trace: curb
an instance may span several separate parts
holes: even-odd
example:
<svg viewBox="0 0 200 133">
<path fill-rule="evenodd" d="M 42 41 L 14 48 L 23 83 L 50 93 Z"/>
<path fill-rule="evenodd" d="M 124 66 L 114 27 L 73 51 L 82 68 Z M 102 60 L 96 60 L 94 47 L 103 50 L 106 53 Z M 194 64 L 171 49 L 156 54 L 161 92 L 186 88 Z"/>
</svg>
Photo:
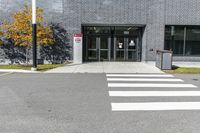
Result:
<svg viewBox="0 0 200 133">
<path fill-rule="evenodd" d="M 40 73 L 42 72 L 32 71 L 27 70 L 13 69 L 0 69 L 0 72 L 6 72 L 19 73 Z"/>
</svg>

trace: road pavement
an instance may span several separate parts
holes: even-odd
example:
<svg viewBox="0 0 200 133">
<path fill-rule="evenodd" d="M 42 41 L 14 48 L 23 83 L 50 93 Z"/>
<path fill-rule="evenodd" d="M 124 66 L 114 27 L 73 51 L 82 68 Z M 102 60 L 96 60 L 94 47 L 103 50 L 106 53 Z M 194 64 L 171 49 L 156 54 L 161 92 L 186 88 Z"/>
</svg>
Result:
<svg viewBox="0 0 200 133">
<path fill-rule="evenodd" d="M 200 129 L 200 91 L 200 75 L 177 75 L 155 74 L 97 74 L 35 74 L 5 73 L 0 73 L 0 132 L 5 133 L 199 133 Z"/>
</svg>

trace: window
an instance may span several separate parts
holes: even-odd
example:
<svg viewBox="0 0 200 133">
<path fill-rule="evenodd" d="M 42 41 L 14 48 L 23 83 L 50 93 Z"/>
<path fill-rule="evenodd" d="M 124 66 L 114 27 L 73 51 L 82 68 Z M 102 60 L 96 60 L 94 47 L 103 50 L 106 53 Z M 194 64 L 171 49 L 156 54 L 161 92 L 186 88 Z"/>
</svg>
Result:
<svg viewBox="0 0 200 133">
<path fill-rule="evenodd" d="M 174 55 L 181 56 L 193 56 L 200 55 L 200 27 L 196 26 L 166 26 L 165 29 L 165 50 L 172 50 L 174 54 Z"/>
<path fill-rule="evenodd" d="M 93 27 L 84 27 L 85 33 L 90 34 L 110 34 L 111 30 L 110 32 L 110 27 L 105 27 L 95 26 Z"/>
<path fill-rule="evenodd" d="M 170 27 L 166 27 L 165 34 L 165 49 L 170 50 L 172 50 L 175 55 L 183 55 L 184 39 L 184 27 L 182 27 L 168 26 Z"/>
<path fill-rule="evenodd" d="M 188 27 L 187 29 L 186 38 L 186 42 L 185 55 L 200 55 L 200 27 Z"/>
<path fill-rule="evenodd" d="M 137 36 L 139 34 L 140 28 L 136 27 L 115 27 L 115 34 L 120 35 L 136 35 Z"/>
<path fill-rule="evenodd" d="M 110 34 L 121 35 L 125 35 L 138 36 L 139 35 L 141 31 L 141 27 L 129 26 L 131 27 L 123 26 L 85 26 L 83 29 L 84 33 L 89 34 Z"/>
</svg>

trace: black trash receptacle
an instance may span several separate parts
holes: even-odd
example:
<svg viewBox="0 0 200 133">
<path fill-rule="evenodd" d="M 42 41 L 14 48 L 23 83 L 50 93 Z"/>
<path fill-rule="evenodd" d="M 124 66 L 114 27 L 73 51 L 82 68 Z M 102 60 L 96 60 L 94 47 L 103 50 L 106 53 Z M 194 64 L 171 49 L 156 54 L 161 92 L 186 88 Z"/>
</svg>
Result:
<svg viewBox="0 0 200 133">
<path fill-rule="evenodd" d="M 156 67 L 160 68 L 162 70 L 171 70 L 172 68 L 172 58 L 173 52 L 172 51 L 164 50 L 157 50 L 156 55 Z"/>
</svg>

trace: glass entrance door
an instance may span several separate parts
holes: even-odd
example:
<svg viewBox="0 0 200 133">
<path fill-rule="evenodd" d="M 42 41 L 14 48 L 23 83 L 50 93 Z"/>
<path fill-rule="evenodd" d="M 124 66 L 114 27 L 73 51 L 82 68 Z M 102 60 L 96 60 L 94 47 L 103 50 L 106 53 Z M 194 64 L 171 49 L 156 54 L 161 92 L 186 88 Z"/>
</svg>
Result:
<svg viewBox="0 0 200 133">
<path fill-rule="evenodd" d="M 88 60 L 93 61 L 97 61 L 98 59 L 98 47 L 97 46 L 98 38 L 94 37 L 88 37 L 87 40 L 87 50 L 86 55 Z"/>
<path fill-rule="evenodd" d="M 99 40 L 99 46 L 98 44 L 99 48 L 99 61 L 106 61 L 110 60 L 110 49 L 111 41 L 110 37 L 104 36 L 102 36 L 98 38 Z"/>
<path fill-rule="evenodd" d="M 114 60 L 119 61 L 124 61 L 125 60 L 125 56 L 126 46 L 124 37 L 119 37 L 115 38 L 115 46 L 114 44 L 115 48 L 114 46 L 115 50 L 114 55 L 115 53 L 114 58 L 115 56 Z"/>
<path fill-rule="evenodd" d="M 88 49 L 86 53 L 87 59 L 89 61 L 106 61 L 110 60 L 110 47 L 111 41 L 110 37 L 104 36 L 100 36 L 102 37 L 88 37 L 87 40 L 87 49 Z"/>
<path fill-rule="evenodd" d="M 126 38 L 127 43 L 125 44 L 127 44 L 126 51 L 126 60 L 129 61 L 138 61 L 138 56 L 139 46 L 138 48 L 139 39 L 136 37 L 128 37 L 130 38 Z"/>
<path fill-rule="evenodd" d="M 115 48 L 113 49 L 115 49 L 114 56 L 115 57 L 114 60 L 117 61 L 138 61 L 138 57 L 139 45 L 138 46 L 139 42 L 139 41 L 138 37 L 117 37 L 114 39 L 115 45 L 114 43 Z"/>
<path fill-rule="evenodd" d="M 142 26 L 83 26 L 82 29 L 84 39 L 83 40 L 84 45 L 83 46 L 83 57 L 84 61 L 141 61 L 142 53 L 142 39 L 143 31 L 144 27 Z"/>
</svg>

